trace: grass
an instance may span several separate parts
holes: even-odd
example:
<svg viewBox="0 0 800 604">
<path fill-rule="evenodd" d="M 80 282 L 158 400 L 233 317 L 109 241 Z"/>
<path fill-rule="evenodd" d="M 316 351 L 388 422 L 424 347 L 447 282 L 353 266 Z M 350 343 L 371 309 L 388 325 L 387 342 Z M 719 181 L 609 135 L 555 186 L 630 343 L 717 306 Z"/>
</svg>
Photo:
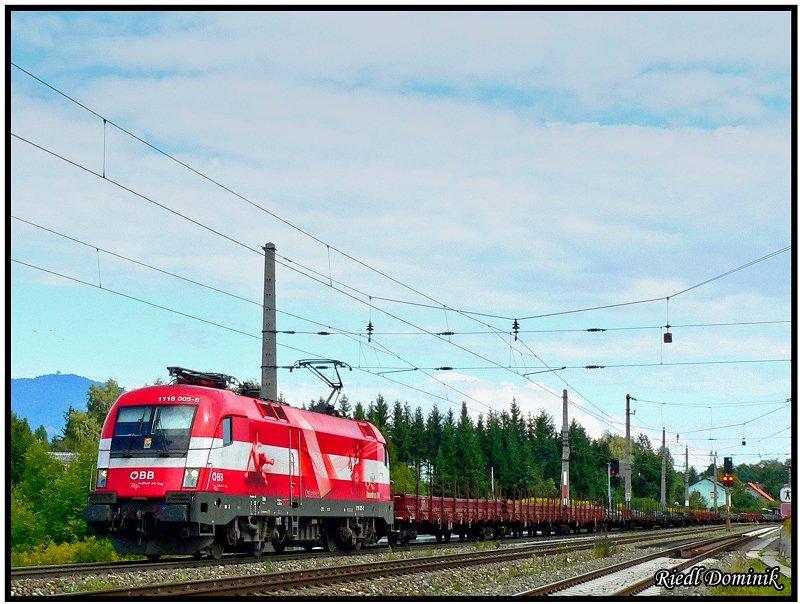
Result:
<svg viewBox="0 0 800 604">
<path fill-rule="evenodd" d="M 604 534 L 595 538 L 594 549 L 595 558 L 607 558 L 614 554 L 616 549 L 609 539 L 607 534 Z"/>
<path fill-rule="evenodd" d="M 110 542 L 106 540 L 93 537 L 89 537 L 84 540 L 73 543 L 47 543 L 28 548 L 12 548 L 11 555 L 11 566 L 16 567 L 93 562 L 108 562 L 132 558 L 119 556 L 114 550 Z"/>
<path fill-rule="evenodd" d="M 713 588 L 711 592 L 711 596 L 730 597 L 746 597 L 751 598 L 774 597 L 788 597 L 792 596 L 792 590 L 791 579 L 781 575 L 779 579 L 779 584 L 783 586 L 783 590 L 779 591 L 772 586 L 718 586 Z M 757 573 L 764 573 L 767 568 L 760 560 L 745 560 L 736 560 L 729 572 L 736 573 L 746 573 L 751 568 Z"/>
</svg>

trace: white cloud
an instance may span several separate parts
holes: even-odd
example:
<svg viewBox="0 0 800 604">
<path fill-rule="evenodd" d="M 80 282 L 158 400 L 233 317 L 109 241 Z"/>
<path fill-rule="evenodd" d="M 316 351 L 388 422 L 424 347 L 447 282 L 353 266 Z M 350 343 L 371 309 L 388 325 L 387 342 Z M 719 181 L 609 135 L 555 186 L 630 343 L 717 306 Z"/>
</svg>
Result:
<svg viewBox="0 0 800 604">
<path fill-rule="evenodd" d="M 676 330 L 674 345 L 662 347 L 659 332 L 551 333 L 547 330 L 664 325 L 668 321 L 665 302 L 562 315 L 557 312 L 668 296 L 785 245 L 791 240 L 788 24 L 779 13 L 726 11 L 508 12 L 195 12 L 57 15 L 26 11 L 12 15 L 14 61 L 120 125 L 281 218 L 273 217 L 107 125 L 104 147 L 102 121 L 12 69 L 12 131 L 99 172 L 125 185 L 254 249 L 272 240 L 282 255 L 317 272 L 317 282 L 279 265 L 279 308 L 309 320 L 362 333 L 370 316 L 379 331 L 486 331 L 488 323 L 506 335 L 455 335 L 453 346 L 428 337 L 376 336 L 395 356 L 346 337 L 284 336 L 282 345 L 381 367 L 541 364 L 522 344 L 510 344 L 511 317 L 554 314 L 524 321 L 522 340 L 548 364 L 626 363 L 760 357 L 790 354 L 786 327 Z M 259 301 L 263 260 L 255 253 L 15 139 L 12 143 L 11 204 L 14 214 L 70 236 Z M 574 371 L 563 374 L 592 413 L 638 388 L 658 391 L 702 394 L 788 390 L 788 371 L 774 369 L 709 367 L 690 373 L 688 369 Z M 671 299 L 668 318 L 673 324 L 785 319 L 790 313 L 788 253 Z M 131 294 L 258 334 L 258 309 L 101 256 L 102 280 Z M 130 382 L 148 380 L 182 351 L 170 339 L 186 341 L 172 316 L 147 328 L 123 330 L 137 358 L 111 345 L 95 372 L 130 372 Z M 440 378 L 495 409 L 515 398 L 535 413 L 543 406 L 560 418 L 560 381 L 546 379 L 555 396 L 501 371 L 489 374 L 463 369 Z M 97 278 L 97 251 L 12 222 L 12 254 L 87 281 Z M 258 372 L 258 343 L 189 321 L 183 331 L 201 330 L 189 360 L 236 375 Z M 347 376 L 352 400 L 372 400 L 381 389 L 387 398 L 460 406 L 461 397 L 438 383 L 424 385 L 434 396 L 405 388 L 421 376 L 398 374 L 399 385 L 357 371 Z M 294 374 L 280 378 L 301 402 L 327 395 L 324 386 Z M 468 319 L 455 313 L 378 300 L 387 298 L 480 311 L 494 316 Z M 97 330 L 105 333 L 126 316 L 113 301 L 99 315 Z M 14 334 L 14 365 L 30 367 L 30 342 Z M 81 340 L 97 335 L 71 330 L 64 355 L 82 358 Z M 14 269 L 13 286 L 23 298 L 36 272 Z M 305 320 L 279 315 L 280 327 L 314 330 Z M 328 248 L 327 243 L 393 278 L 394 282 Z M 353 288 L 349 298 L 325 285 L 328 277 Z M 71 299 L 67 287 L 48 280 L 58 301 Z M 585 413 L 581 421 L 594 434 L 605 426 Z M 324 243 L 310 239 L 279 219 L 295 224 Z M 281 359 L 306 354 L 280 348 Z M 737 370 L 748 378 L 731 383 Z"/>
</svg>

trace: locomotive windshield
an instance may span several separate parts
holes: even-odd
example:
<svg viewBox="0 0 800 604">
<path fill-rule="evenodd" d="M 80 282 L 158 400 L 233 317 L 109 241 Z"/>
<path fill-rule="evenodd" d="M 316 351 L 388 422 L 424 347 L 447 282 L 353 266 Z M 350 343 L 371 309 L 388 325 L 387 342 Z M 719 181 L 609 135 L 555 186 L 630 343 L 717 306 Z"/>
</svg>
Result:
<svg viewBox="0 0 800 604">
<path fill-rule="evenodd" d="M 144 405 L 119 408 L 111 444 L 111 455 L 115 457 L 124 456 L 135 456 L 139 457 L 185 455 L 188 449 L 192 425 L 196 408 L 192 405 Z"/>
</svg>

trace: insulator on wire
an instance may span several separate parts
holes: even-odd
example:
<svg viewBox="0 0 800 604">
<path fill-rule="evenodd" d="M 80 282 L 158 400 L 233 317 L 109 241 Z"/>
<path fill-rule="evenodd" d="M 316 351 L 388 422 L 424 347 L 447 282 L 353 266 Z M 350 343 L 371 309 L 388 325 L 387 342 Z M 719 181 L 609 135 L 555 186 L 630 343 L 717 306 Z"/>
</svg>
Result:
<svg viewBox="0 0 800 604">
<path fill-rule="evenodd" d="M 368 342 L 371 342 L 371 336 L 374 331 L 374 328 L 371 322 L 371 320 L 368 324 L 367 328 L 368 338 Z"/>
<path fill-rule="evenodd" d="M 515 319 L 512 326 L 512 330 L 514 334 L 514 338 L 516 342 L 518 339 L 518 335 L 520 328 L 519 322 Z"/>
</svg>

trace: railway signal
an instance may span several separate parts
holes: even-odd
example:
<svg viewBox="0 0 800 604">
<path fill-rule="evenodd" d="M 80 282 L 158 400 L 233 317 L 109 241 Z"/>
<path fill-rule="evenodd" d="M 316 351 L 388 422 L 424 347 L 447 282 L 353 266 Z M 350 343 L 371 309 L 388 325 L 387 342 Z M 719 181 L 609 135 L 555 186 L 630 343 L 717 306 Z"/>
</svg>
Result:
<svg viewBox="0 0 800 604">
<path fill-rule="evenodd" d="M 618 459 L 612 459 L 610 463 L 610 477 L 612 486 L 618 486 L 620 482 L 620 465 Z"/>
<path fill-rule="evenodd" d="M 734 471 L 732 457 L 725 457 L 724 460 L 722 480 L 722 484 L 726 487 L 732 487 L 734 480 Z"/>
</svg>

